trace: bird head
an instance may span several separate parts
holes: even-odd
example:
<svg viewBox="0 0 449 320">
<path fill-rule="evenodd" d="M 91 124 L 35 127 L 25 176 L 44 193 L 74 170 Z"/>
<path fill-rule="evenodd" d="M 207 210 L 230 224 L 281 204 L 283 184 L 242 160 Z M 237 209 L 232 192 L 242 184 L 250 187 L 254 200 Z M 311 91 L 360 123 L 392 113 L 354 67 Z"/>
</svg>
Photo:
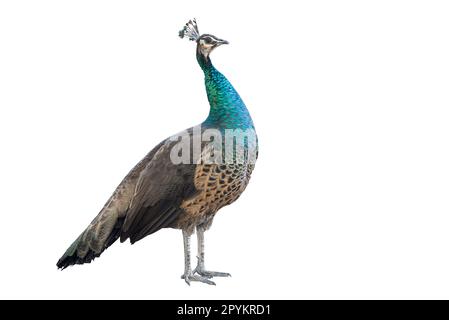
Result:
<svg viewBox="0 0 449 320">
<path fill-rule="evenodd" d="M 201 55 L 207 60 L 212 51 L 219 46 L 225 44 L 229 44 L 229 42 L 210 34 L 206 34 L 200 35 L 198 29 L 195 18 L 187 22 L 183 29 L 179 31 L 179 36 L 182 38 L 187 38 L 192 41 L 196 41 L 197 45 L 197 53 Z"/>
</svg>

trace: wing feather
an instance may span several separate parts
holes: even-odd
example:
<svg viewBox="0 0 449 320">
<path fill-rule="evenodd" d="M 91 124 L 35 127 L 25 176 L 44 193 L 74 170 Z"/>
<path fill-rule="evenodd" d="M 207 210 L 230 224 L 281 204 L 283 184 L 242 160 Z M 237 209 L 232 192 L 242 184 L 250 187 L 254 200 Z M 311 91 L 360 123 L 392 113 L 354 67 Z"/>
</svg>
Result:
<svg viewBox="0 0 449 320">
<path fill-rule="evenodd" d="M 183 210 L 180 206 L 183 200 L 192 197 L 197 192 L 194 182 L 194 177 L 196 165 L 192 164 L 174 164 L 170 158 L 171 149 L 177 142 L 170 139 L 167 139 L 154 154 L 152 158 L 141 172 L 137 181 L 134 194 L 126 214 L 125 220 L 123 224 L 120 238 L 122 242 L 129 238 L 133 243 L 152 233 L 166 227 L 172 227 Z M 192 130 L 185 132 L 192 138 Z"/>
</svg>

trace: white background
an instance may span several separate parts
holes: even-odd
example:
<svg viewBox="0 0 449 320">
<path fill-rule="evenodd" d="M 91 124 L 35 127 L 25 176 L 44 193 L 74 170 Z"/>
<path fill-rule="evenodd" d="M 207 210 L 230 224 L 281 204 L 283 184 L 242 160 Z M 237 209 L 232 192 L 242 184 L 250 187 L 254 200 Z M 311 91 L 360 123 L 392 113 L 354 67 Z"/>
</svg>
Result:
<svg viewBox="0 0 449 320">
<path fill-rule="evenodd" d="M 446 1 L 165 1 L 2 1 L 0 5 L 0 224 L 0 298 L 211 298 L 344 298 L 449 298 L 449 143 L 449 7 Z M 195 60 L 195 44 L 178 38 L 178 30 L 191 18 L 196 16 L 200 31 L 229 40 L 231 45 L 217 49 L 212 56 L 215 66 L 230 79 L 250 109 L 260 137 L 260 157 L 250 185 L 240 200 L 220 212 L 206 238 L 206 264 L 210 269 L 231 272 L 233 278 L 216 280 L 216 288 L 194 282 L 190 288 L 179 278 L 183 270 L 182 236 L 179 230 L 165 229 L 133 245 L 116 243 L 91 264 L 73 267 L 61 272 L 54 266 L 67 247 L 93 219 L 121 179 L 161 139 L 203 121 L 209 111 L 201 71 Z"/>
</svg>

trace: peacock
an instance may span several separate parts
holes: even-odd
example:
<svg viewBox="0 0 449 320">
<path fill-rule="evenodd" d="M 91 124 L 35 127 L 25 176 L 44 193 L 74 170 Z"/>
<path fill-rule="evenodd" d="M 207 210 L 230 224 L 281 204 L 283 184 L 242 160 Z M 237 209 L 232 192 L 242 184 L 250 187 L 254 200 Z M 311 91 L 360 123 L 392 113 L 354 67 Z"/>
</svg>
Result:
<svg viewBox="0 0 449 320">
<path fill-rule="evenodd" d="M 250 113 L 239 95 L 227 78 L 213 66 L 210 55 L 214 49 L 229 42 L 210 34 L 200 34 L 195 19 L 188 21 L 179 33 L 180 38 L 185 38 L 196 42 L 196 58 L 204 74 L 207 97 L 210 105 L 209 115 L 204 122 L 174 135 L 162 141 L 143 158 L 128 174 L 122 181 L 96 217 L 67 250 L 57 263 L 58 268 L 64 269 L 71 265 L 89 263 L 101 254 L 119 238 L 122 243 L 129 238 L 131 245 L 163 228 L 173 228 L 182 230 L 185 262 L 182 278 L 189 285 L 193 281 L 214 285 L 212 277 L 229 277 L 230 273 L 210 271 L 205 268 L 205 259 L 204 234 L 210 227 L 217 212 L 223 207 L 236 201 L 248 185 L 258 154 L 258 139 Z M 191 267 L 190 238 L 196 232 L 198 244 L 197 264 L 195 268 Z"/>
</svg>

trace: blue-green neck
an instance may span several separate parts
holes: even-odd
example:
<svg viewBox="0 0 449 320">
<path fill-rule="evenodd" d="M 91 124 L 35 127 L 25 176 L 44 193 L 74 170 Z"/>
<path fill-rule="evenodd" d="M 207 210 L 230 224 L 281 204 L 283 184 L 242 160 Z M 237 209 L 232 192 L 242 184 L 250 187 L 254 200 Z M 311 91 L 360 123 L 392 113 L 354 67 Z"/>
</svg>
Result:
<svg viewBox="0 0 449 320">
<path fill-rule="evenodd" d="M 254 128 L 251 117 L 244 103 L 237 92 L 232 85 L 212 64 L 210 58 L 205 58 L 199 53 L 197 53 L 197 60 L 205 75 L 205 82 L 207 95 L 210 105 L 210 110 L 209 115 L 202 125 L 226 129 L 243 129 Z"/>
</svg>

